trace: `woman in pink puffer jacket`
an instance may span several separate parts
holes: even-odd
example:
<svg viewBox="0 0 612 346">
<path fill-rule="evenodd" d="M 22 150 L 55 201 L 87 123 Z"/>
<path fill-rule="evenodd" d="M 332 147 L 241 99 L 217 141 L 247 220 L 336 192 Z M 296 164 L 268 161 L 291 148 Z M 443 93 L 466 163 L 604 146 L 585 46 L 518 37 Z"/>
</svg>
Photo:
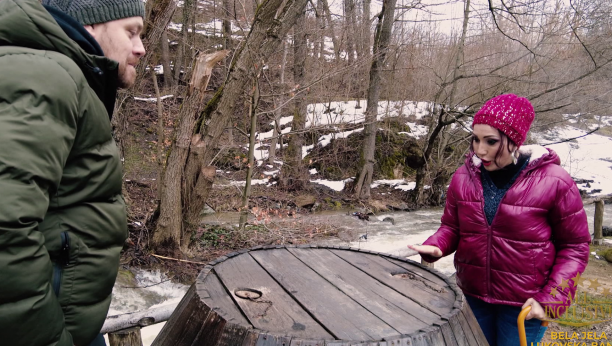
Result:
<svg viewBox="0 0 612 346">
<path fill-rule="evenodd" d="M 426 261 L 433 262 L 456 251 L 454 261 L 457 272 L 457 283 L 464 293 L 490 345 L 505 346 L 518 346 L 517 316 L 523 307 L 532 306 L 525 325 L 529 344 L 539 342 L 546 328 L 541 326 L 541 319 L 559 317 L 570 304 L 575 295 L 577 280 L 588 263 L 590 238 L 586 216 L 578 189 L 569 174 L 561 167 L 559 158 L 554 151 L 535 145 L 521 147 L 535 115 L 529 100 L 510 94 L 504 94 L 490 100 L 474 115 L 472 147 L 464 165 L 455 172 L 448 190 L 446 205 L 439 230 L 423 244 L 409 247 L 418 251 Z"/>
</svg>

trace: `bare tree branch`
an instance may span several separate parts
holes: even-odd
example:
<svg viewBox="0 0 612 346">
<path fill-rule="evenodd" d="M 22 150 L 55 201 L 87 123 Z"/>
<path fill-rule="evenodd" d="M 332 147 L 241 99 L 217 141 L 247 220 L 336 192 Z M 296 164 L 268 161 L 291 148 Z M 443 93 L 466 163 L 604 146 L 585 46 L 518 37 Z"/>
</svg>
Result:
<svg viewBox="0 0 612 346">
<path fill-rule="evenodd" d="M 596 129 L 590 131 L 583 135 L 566 139 L 556 142 L 544 144 L 541 145 L 543 146 L 547 146 L 551 145 L 556 144 L 567 142 L 580 138 L 585 137 L 599 130 L 600 129 L 599 125 Z"/>
</svg>

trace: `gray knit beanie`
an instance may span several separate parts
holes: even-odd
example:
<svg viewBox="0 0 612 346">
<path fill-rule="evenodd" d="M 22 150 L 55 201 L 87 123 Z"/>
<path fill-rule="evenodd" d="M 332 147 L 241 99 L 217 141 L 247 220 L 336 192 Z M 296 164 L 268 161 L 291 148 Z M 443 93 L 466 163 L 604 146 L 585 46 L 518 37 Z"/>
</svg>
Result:
<svg viewBox="0 0 612 346">
<path fill-rule="evenodd" d="M 144 3 L 140 0 L 42 0 L 43 5 L 54 7 L 78 20 L 82 25 L 88 25 L 107 22 L 119 19 L 139 16 L 144 18 L 145 12 Z"/>
</svg>

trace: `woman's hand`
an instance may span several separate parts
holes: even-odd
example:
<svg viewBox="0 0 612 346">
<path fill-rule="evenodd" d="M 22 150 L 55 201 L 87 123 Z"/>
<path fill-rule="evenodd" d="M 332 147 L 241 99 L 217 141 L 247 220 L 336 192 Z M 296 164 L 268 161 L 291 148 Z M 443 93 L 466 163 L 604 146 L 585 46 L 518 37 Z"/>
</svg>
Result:
<svg viewBox="0 0 612 346">
<path fill-rule="evenodd" d="M 442 257 L 442 252 L 438 247 L 429 245 L 408 245 L 407 247 L 418 252 L 420 254 L 429 255 L 435 257 Z"/>
<path fill-rule="evenodd" d="M 525 309 L 528 306 L 532 306 L 531 310 L 526 317 L 525 320 L 529 320 L 533 318 L 536 318 L 542 320 L 546 318 L 546 315 L 544 310 L 540 303 L 533 299 L 534 298 L 529 298 L 523 305 L 521 309 Z"/>
</svg>

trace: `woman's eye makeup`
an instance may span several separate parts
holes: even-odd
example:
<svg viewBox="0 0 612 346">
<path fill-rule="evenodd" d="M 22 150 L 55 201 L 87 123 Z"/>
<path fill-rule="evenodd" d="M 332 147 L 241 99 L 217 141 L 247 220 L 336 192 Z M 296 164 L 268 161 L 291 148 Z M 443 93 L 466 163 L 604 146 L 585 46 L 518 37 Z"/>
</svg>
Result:
<svg viewBox="0 0 612 346">
<path fill-rule="evenodd" d="M 499 141 L 499 139 L 486 139 L 486 143 L 491 146 L 496 145 Z M 478 137 L 474 136 L 472 137 L 472 141 L 476 143 L 480 143 L 480 139 Z"/>
</svg>

